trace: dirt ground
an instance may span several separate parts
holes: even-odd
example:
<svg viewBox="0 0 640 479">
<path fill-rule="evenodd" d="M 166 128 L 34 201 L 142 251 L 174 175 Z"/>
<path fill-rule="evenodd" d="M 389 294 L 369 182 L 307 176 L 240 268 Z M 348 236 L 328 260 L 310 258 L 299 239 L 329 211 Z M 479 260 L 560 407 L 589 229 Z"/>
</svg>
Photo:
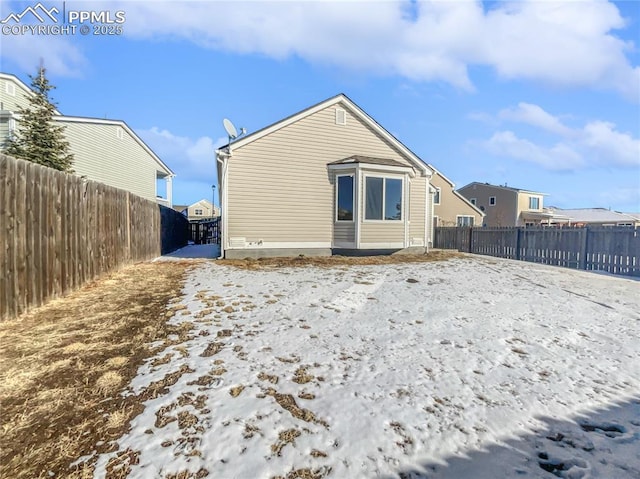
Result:
<svg viewBox="0 0 640 479">
<path fill-rule="evenodd" d="M 292 257 L 283 257 L 252 259 L 251 258 L 232 260 L 220 260 L 219 263 L 244 269 L 256 269 L 305 266 L 330 267 L 343 266 L 366 265 L 377 265 L 407 263 L 441 261 L 463 256 L 463 253 L 451 250 L 432 250 L 427 254 L 402 254 L 367 256 L 331 256 L 309 257 L 304 256 Z"/>
<path fill-rule="evenodd" d="M 190 324 L 183 323 L 179 330 L 167 324 L 167 319 L 180 309 L 181 289 L 189 269 L 197 265 L 199 260 L 144 263 L 129 266 L 89 284 L 79 290 L 13 320 L 0 323 L 0 397 L 2 434 L 0 438 L 0 478 L 48 478 L 52 477 L 89 478 L 93 476 L 93 463 L 81 461 L 82 466 L 69 466 L 81 457 L 113 450 L 117 439 L 128 430 L 130 420 L 140 413 L 143 401 L 159 395 L 177 378 L 167 377 L 137 395 L 122 395 L 144 361 L 170 345 L 182 342 L 189 336 Z M 260 260 L 226 260 L 219 263 L 246 269 L 310 266 L 322 267 L 416 262 L 444 260 L 461 255 L 455 252 L 435 251 L 427 255 L 402 255 L 367 257 L 279 258 Z M 108 470 L 109 479 L 127 477 L 130 464 L 135 463 L 136 457 L 119 458 Z"/>
<path fill-rule="evenodd" d="M 116 439 L 126 431 L 130 419 L 138 413 L 140 400 L 133 396 L 124 398 L 119 394 L 135 375 L 143 360 L 153 353 L 149 345 L 156 340 L 166 344 L 167 335 L 174 333 L 184 335 L 186 331 L 174 331 L 165 323 L 173 302 L 178 300 L 187 268 L 194 262 L 137 263 L 87 285 L 80 290 L 37 309 L 14 320 L 0 323 L 0 394 L 2 434 L 0 438 L 0 478 L 92 477 L 92 470 L 68 468 L 70 463 L 95 450 L 108 450 Z"/>
</svg>

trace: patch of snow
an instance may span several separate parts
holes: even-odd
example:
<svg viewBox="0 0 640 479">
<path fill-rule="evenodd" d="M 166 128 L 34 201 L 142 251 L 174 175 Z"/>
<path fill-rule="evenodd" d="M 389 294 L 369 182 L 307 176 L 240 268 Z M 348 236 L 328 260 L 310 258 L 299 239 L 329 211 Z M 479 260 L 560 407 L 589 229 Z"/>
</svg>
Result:
<svg viewBox="0 0 640 479">
<path fill-rule="evenodd" d="M 470 257 L 444 262 L 326 268 L 290 268 L 250 271 L 235 269 L 210 262 L 193 269 L 186 285 L 185 310 L 178 310 L 171 323 L 192 322 L 195 326 L 186 342 L 168 347 L 155 360 L 171 354 L 169 361 L 146 362 L 129 388 L 137 395 L 174 373 L 165 393 L 147 401 L 143 412 L 133 420 L 130 432 L 118 440 L 119 450 L 140 451 L 130 477 L 153 478 L 205 469 L 215 478 L 272 478 L 304 467 L 333 478 L 555 477 L 640 477 L 640 351 L 640 300 L 636 281 L 514 261 Z M 117 452 L 98 457 L 95 478 L 105 478 L 107 464 Z"/>
</svg>

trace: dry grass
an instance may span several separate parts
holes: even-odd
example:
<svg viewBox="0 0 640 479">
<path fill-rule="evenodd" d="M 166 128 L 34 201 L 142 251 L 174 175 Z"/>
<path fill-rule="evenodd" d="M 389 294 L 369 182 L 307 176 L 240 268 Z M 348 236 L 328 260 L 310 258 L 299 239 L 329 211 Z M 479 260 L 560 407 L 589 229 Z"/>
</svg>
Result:
<svg viewBox="0 0 640 479">
<path fill-rule="evenodd" d="M 306 422 L 310 422 L 322 425 L 327 428 L 329 428 L 329 424 L 322 419 L 318 419 L 312 411 L 299 407 L 292 395 L 279 393 L 274 388 L 270 388 L 264 393 L 268 396 L 272 396 L 280 407 L 288 411 L 293 416 Z"/>
<path fill-rule="evenodd" d="M 293 428 L 280 432 L 278 436 L 279 441 L 271 446 L 272 455 L 281 456 L 282 449 L 288 444 L 295 444 L 295 439 L 301 435 L 301 432 Z"/>
<path fill-rule="evenodd" d="M 339 256 L 339 255 L 319 257 L 305 257 L 307 256 L 266 258 L 254 259 L 250 258 L 230 260 L 220 260 L 216 263 L 249 270 L 272 269 L 283 267 L 302 267 L 307 266 L 326 267 L 364 265 L 379 265 L 409 263 L 415 263 L 441 261 L 457 258 L 464 257 L 464 254 L 453 250 L 433 250 L 426 254 L 400 254 L 369 256 Z"/>
<path fill-rule="evenodd" d="M 137 369 L 151 353 L 146 345 L 153 341 L 163 340 L 170 334 L 186 333 L 166 324 L 169 301 L 179 296 L 188 263 L 182 262 L 136 264 L 106 276 L 64 297 L 13 320 L 0 323 L 0 402 L 2 406 L 0 448 L 0 477 L 23 478 L 65 477 L 82 478 L 92 477 L 92 464 L 82 464 L 71 470 L 70 463 L 94 450 L 103 452 L 114 446 L 113 441 L 125 432 L 132 417 L 139 413 L 141 397 L 122 398 L 119 391 L 136 376 Z M 127 469 L 137 460 L 137 451 L 127 451 L 109 465 L 110 477 L 125 477 Z"/>
</svg>

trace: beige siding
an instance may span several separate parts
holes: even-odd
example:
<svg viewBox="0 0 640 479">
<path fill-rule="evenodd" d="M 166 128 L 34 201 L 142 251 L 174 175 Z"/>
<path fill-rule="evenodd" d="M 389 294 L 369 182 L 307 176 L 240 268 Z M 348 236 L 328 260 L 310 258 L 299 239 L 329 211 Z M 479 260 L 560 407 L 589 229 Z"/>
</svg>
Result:
<svg viewBox="0 0 640 479">
<path fill-rule="evenodd" d="M 0 78 L 0 103 L 2 103 L 2 110 L 16 112 L 21 109 L 29 107 L 28 93 L 14 81 L 10 79 Z M 9 94 L 7 91 L 7 84 L 12 85 L 13 87 L 14 95 Z"/>
<path fill-rule="evenodd" d="M 361 243 L 365 243 L 386 244 L 391 243 L 395 244 L 404 242 L 404 221 L 382 221 L 376 222 L 364 221 L 361 226 L 361 235 L 360 239 Z"/>
<path fill-rule="evenodd" d="M 140 144 L 123 129 L 116 125 L 67 122 L 58 119 L 58 123 L 65 126 L 65 135 L 70 144 L 70 150 L 74 155 L 73 169 L 78 175 L 116 187 L 127 190 L 135 194 L 154 201 L 156 197 L 156 173 L 157 165 L 153 158 L 144 150 Z M 118 138 L 117 133 L 118 128 L 122 131 L 122 138 Z"/>
<path fill-rule="evenodd" d="M 220 215 L 218 206 L 213 206 L 210 201 L 206 200 L 202 200 L 187 207 L 187 215 L 189 220 L 195 220 L 207 218 L 216 217 Z M 196 210 L 201 210 L 201 214 L 196 214 Z"/>
<path fill-rule="evenodd" d="M 245 238 L 247 242 L 261 241 L 270 242 L 332 242 L 334 221 L 334 187 L 328 172 L 327 164 L 354 155 L 364 155 L 392 159 L 411 165 L 400 153 L 347 110 L 347 125 L 335 125 L 335 106 L 331 106 L 235 150 L 228 166 L 228 236 Z M 403 232 L 394 240 L 403 241 Z"/>
<path fill-rule="evenodd" d="M 0 117 L 0 148 L 4 148 L 8 139 L 9 139 L 9 118 L 7 117 Z"/>
<path fill-rule="evenodd" d="M 427 178 L 418 176 L 411 179 L 410 187 L 409 222 L 409 246 L 424 246 L 425 236 L 425 224 L 426 218 L 425 203 L 428 186 Z M 423 244 L 412 244 L 414 238 L 420 240 Z"/>
<path fill-rule="evenodd" d="M 460 193 L 468 199 L 476 198 L 476 205 L 482 210 L 484 206 L 485 217 L 483 222 L 488 226 L 515 226 L 517 217 L 517 195 L 516 191 L 484 184 L 472 184 L 459 190 Z M 496 197 L 496 205 L 490 206 L 490 197 Z"/>
<path fill-rule="evenodd" d="M 480 214 L 466 202 L 453 192 L 454 191 L 450 183 L 437 173 L 432 176 L 431 184 L 435 187 L 440 188 L 440 205 L 434 205 L 434 215 L 439 217 L 439 226 L 457 226 L 457 216 L 473 216 L 475 226 L 481 226 L 483 222 Z"/>
<path fill-rule="evenodd" d="M 338 243 L 349 243 L 354 244 L 356 240 L 355 235 L 355 222 L 336 222 L 334 225 L 334 246 Z"/>
</svg>

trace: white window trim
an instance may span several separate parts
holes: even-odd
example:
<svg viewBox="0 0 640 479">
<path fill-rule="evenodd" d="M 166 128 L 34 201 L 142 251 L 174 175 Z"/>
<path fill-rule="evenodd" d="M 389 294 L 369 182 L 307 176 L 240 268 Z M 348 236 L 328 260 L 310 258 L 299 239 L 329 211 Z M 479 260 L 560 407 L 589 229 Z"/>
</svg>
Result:
<svg viewBox="0 0 640 479">
<path fill-rule="evenodd" d="M 459 218 L 471 218 L 473 224 L 471 225 L 472 227 L 475 226 L 475 217 L 472 215 L 456 215 L 456 226 L 460 226 L 459 223 Z"/>
<path fill-rule="evenodd" d="M 355 223 L 357 205 L 356 200 L 356 188 L 355 173 L 350 174 L 342 174 L 336 175 L 335 188 L 335 210 L 334 221 L 337 223 Z M 351 177 L 353 186 L 352 191 L 352 220 L 342 220 L 338 219 L 338 183 L 340 177 Z"/>
<path fill-rule="evenodd" d="M 202 216 L 203 215 L 203 211 L 205 210 L 198 208 L 194 210 L 194 215 L 198 216 Z"/>
<path fill-rule="evenodd" d="M 404 175 L 391 175 L 387 174 L 383 175 L 375 174 L 365 174 L 362 187 L 363 195 L 362 205 L 363 223 L 400 224 L 405 221 L 406 203 L 405 180 Z M 384 219 L 385 213 L 386 181 L 383 181 L 383 196 L 382 200 L 383 212 L 383 219 L 366 219 L 366 186 L 368 177 L 387 179 L 398 179 L 402 181 L 402 185 L 401 190 L 402 194 L 401 209 L 401 217 L 397 220 L 390 220 Z"/>
<path fill-rule="evenodd" d="M 541 209 L 540 205 L 541 203 L 541 198 L 537 196 L 529 196 L 529 210 L 536 210 L 536 211 Z M 539 205 L 535 208 L 532 207 L 532 200 L 537 200 L 538 204 Z"/>
<path fill-rule="evenodd" d="M 470 200 L 469 200 L 472 205 L 476 206 L 477 202 L 477 198 L 470 198 Z"/>
<path fill-rule="evenodd" d="M 434 205 L 440 205 L 441 203 L 442 198 L 441 197 L 442 193 L 442 189 L 439 187 L 434 187 L 436 191 L 434 194 Z M 438 201 L 435 200 L 436 196 L 438 199 Z"/>
<path fill-rule="evenodd" d="M 491 196 L 490 198 L 489 196 L 489 205 L 491 206 L 495 206 L 497 202 L 495 196 Z"/>
</svg>

